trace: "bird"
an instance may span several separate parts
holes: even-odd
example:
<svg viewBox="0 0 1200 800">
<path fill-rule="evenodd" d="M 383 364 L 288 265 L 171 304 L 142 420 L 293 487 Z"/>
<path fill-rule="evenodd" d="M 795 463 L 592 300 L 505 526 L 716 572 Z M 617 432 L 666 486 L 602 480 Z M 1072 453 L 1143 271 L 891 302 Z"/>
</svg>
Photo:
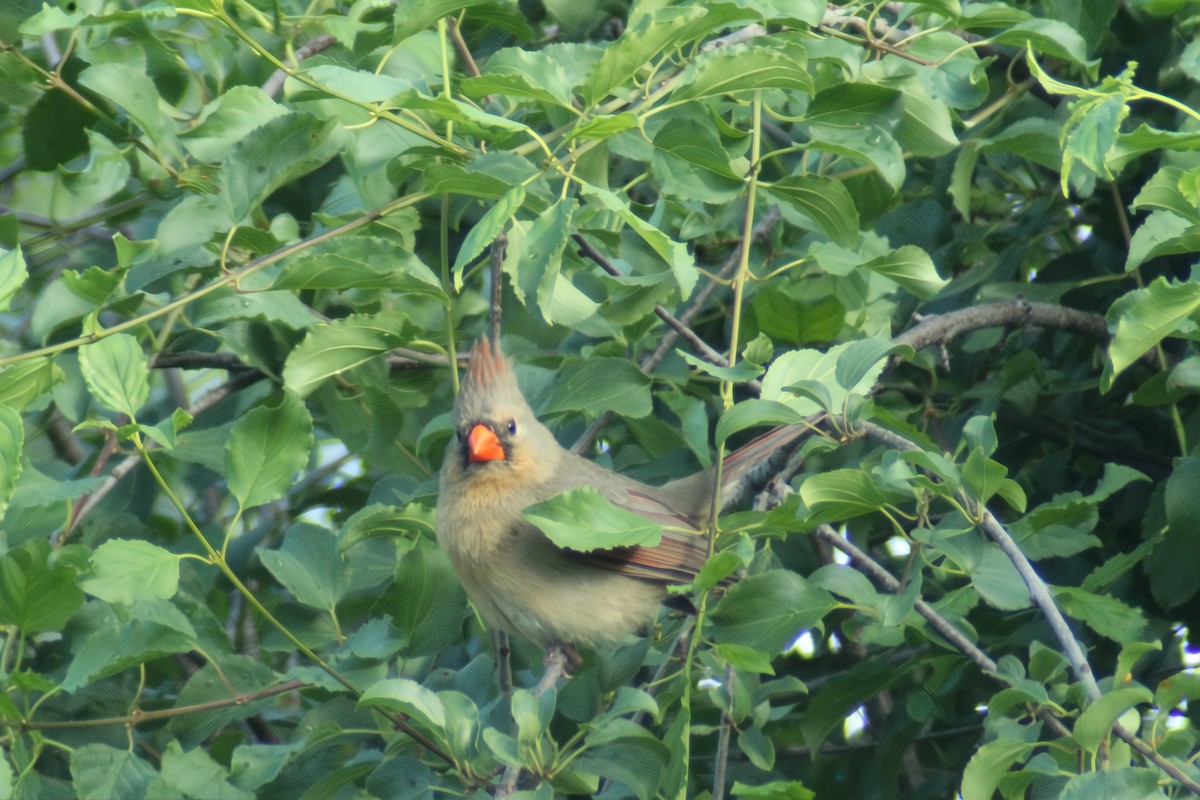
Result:
<svg viewBox="0 0 1200 800">
<path fill-rule="evenodd" d="M 645 630 L 656 619 L 660 606 L 668 600 L 667 585 L 691 583 L 710 553 L 705 532 L 712 506 L 713 467 L 655 488 L 611 470 L 563 447 L 537 417 L 519 388 L 514 371 L 497 344 L 482 336 L 471 349 L 468 367 L 452 409 L 454 433 L 442 463 L 436 512 L 436 534 L 477 611 L 489 626 L 519 636 L 541 648 L 616 645 Z M 593 487 L 612 504 L 663 525 L 662 542 L 653 546 L 618 547 L 582 552 L 559 547 L 522 514 L 528 507 L 579 487 Z M 725 459 L 721 486 L 731 487 L 770 454 L 795 441 L 808 429 L 792 424 L 764 434 Z"/>
</svg>

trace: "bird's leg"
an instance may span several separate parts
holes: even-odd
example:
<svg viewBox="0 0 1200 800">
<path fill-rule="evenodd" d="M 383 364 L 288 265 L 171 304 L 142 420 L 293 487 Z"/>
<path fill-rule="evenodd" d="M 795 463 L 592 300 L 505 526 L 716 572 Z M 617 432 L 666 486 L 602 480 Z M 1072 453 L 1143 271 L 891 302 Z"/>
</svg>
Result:
<svg viewBox="0 0 1200 800">
<path fill-rule="evenodd" d="M 566 668 L 577 669 L 583 661 L 572 645 L 562 642 L 556 642 L 547 647 L 544 661 L 545 671 L 541 679 L 532 691 L 534 695 L 539 697 L 556 685 L 559 679 L 565 675 L 569 675 Z"/>
</svg>

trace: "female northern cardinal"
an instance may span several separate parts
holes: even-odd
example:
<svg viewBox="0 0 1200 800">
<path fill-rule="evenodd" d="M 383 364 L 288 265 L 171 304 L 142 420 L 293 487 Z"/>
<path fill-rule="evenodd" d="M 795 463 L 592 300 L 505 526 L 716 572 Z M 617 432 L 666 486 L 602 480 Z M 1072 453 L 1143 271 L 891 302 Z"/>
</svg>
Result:
<svg viewBox="0 0 1200 800">
<path fill-rule="evenodd" d="M 437 538 L 448 554 L 471 600 L 489 625 L 515 633 L 539 645 L 616 643 L 653 620 L 670 584 L 689 583 L 706 560 L 708 549 L 703 531 L 711 509 L 712 469 L 655 488 L 604 468 L 563 448 L 528 406 L 502 353 L 482 338 L 472 348 L 468 372 L 452 409 L 456 438 L 450 442 L 441 471 L 437 515 Z M 559 548 L 521 514 L 525 509 L 565 490 L 591 485 L 612 503 L 664 525 L 661 543 L 652 547 L 627 547 L 580 552 Z M 731 486 L 765 456 L 796 438 L 806 429 L 794 424 L 768 433 L 725 459 L 722 486 Z"/>
</svg>

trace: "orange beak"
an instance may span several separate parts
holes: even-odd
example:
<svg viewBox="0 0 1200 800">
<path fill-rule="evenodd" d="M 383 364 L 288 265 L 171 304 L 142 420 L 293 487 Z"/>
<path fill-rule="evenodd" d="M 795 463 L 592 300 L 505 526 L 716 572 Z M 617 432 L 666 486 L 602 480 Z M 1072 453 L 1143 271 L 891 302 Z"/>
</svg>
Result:
<svg viewBox="0 0 1200 800">
<path fill-rule="evenodd" d="M 475 424 L 468 436 L 468 463 L 477 463 L 495 460 L 506 460 L 506 455 L 504 449 L 494 431 L 484 424 Z"/>
</svg>

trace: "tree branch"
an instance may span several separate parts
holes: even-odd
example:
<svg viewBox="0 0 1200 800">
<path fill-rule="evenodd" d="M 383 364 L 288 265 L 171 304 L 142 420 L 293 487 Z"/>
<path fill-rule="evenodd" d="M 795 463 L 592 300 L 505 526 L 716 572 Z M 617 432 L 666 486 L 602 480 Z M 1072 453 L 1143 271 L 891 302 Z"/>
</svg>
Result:
<svg viewBox="0 0 1200 800">
<path fill-rule="evenodd" d="M 911 345 L 916 351 L 932 345 L 946 342 L 965 333 L 979 329 L 1001 326 L 1041 327 L 1067 330 L 1088 336 L 1104 346 L 1109 342 L 1106 320 L 1102 316 L 1048 303 L 1032 302 L 1019 298 L 1012 301 L 975 306 L 921 319 L 918 325 L 894 337 L 894 343 Z"/>
<path fill-rule="evenodd" d="M 993 660 L 919 596 L 913 607 L 939 635 L 965 655 L 982 670 L 998 681 L 1010 686 L 1014 685 Z M 868 554 L 840 535 L 829 524 L 821 524 L 814 533 L 817 537 L 847 555 L 865 572 L 891 593 L 899 593 L 903 588 L 899 581 Z M 1200 784 L 1119 724 L 1114 726 L 1113 732 L 1145 758 L 1179 782 L 1195 795 L 1200 796 Z M 1060 737 L 1070 736 L 1071 732 L 1057 717 L 1045 710 L 1039 710 L 1039 718 Z"/>
<path fill-rule="evenodd" d="M 990 511 L 980 502 L 977 506 L 980 517 L 979 526 L 1001 549 L 1017 569 L 1027 587 L 1034 602 L 1042 611 L 1051 629 L 1062 646 L 1077 678 L 1083 682 L 1090 701 L 1100 697 L 1100 691 L 1091 668 L 1070 627 L 1055 602 L 1047 585 L 1041 578 L 1016 543 Z M 903 451 L 921 451 L 919 446 L 901 436 L 869 422 L 859 421 L 854 427 L 855 431 L 872 440 L 891 448 Z"/>
</svg>

